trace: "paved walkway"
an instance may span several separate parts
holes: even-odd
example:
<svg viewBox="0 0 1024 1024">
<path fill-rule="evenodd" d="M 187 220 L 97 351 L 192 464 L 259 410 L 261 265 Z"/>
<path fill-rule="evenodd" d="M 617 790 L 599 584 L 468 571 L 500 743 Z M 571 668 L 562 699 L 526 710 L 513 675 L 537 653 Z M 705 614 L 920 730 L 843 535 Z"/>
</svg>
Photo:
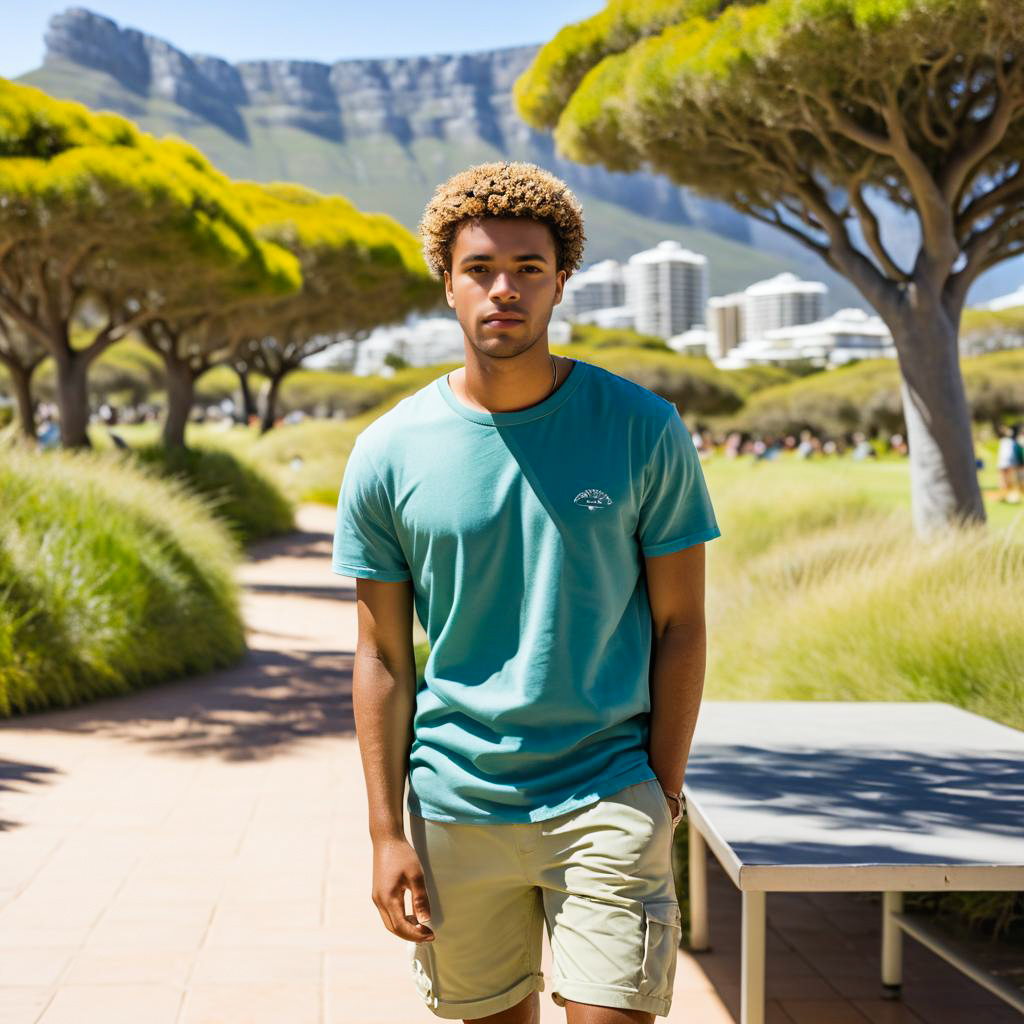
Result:
<svg viewBox="0 0 1024 1024">
<path fill-rule="evenodd" d="M 412 1024 L 433 1019 L 417 1000 L 406 967 L 407 945 L 385 932 L 368 898 L 369 859 L 365 804 L 350 704 L 351 656 L 355 633 L 354 591 L 328 568 L 333 511 L 313 506 L 300 510 L 301 533 L 259 546 L 241 571 L 251 651 L 235 669 L 81 707 L 0 723 L 0 1023 L 13 1024 Z M 913 943 L 907 947 L 905 1004 L 882 1003 L 877 997 L 877 904 L 846 896 L 786 896 L 769 899 L 769 1021 L 778 1024 L 957 1024 L 1020 1019 Z M 738 1018 L 739 902 L 732 885 L 710 865 L 713 952 L 694 958 L 681 953 L 672 1022 L 727 1024 Z M 545 994 L 543 1024 L 565 1019 Z"/>
</svg>

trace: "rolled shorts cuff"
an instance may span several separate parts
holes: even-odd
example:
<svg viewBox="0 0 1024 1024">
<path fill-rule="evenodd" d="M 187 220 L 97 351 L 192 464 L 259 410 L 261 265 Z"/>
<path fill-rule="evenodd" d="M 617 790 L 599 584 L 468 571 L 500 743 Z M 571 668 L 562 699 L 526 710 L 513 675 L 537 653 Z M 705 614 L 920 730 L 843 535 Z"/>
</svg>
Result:
<svg viewBox="0 0 1024 1024">
<path fill-rule="evenodd" d="M 497 995 L 478 1000 L 449 1002 L 433 998 L 424 1001 L 433 1014 L 439 1018 L 453 1020 L 474 1019 L 491 1015 L 513 1007 L 535 991 L 544 991 L 545 981 L 542 973 L 528 975 L 509 989 Z"/>
<path fill-rule="evenodd" d="M 557 1005 L 563 1006 L 566 1000 L 588 1004 L 623 1009 L 628 1009 L 653 1013 L 658 1016 L 667 1016 L 670 1010 L 672 999 L 645 994 L 615 986 L 609 986 L 583 982 L 564 980 L 552 980 L 552 998 Z"/>
</svg>

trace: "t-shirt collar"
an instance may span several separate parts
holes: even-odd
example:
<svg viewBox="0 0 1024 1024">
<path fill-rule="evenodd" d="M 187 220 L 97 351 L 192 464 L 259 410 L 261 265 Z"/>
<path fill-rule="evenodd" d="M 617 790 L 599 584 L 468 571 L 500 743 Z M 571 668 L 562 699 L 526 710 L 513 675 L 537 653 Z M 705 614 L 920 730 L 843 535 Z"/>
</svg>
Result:
<svg viewBox="0 0 1024 1024">
<path fill-rule="evenodd" d="M 479 424 L 494 426 L 501 426 L 521 424 L 546 416 L 560 407 L 578 387 L 589 368 L 589 364 L 574 358 L 569 373 L 557 390 L 538 403 L 520 410 L 501 412 L 489 412 L 470 407 L 462 403 L 455 395 L 448 382 L 447 374 L 441 376 L 435 382 L 444 400 L 453 411 L 466 419 Z"/>
</svg>

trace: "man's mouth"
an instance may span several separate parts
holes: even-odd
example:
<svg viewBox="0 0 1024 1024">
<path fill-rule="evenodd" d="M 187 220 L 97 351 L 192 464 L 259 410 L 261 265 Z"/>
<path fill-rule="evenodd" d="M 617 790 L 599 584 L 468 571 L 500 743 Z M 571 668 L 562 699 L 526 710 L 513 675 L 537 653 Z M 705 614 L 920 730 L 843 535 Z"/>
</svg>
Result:
<svg viewBox="0 0 1024 1024">
<path fill-rule="evenodd" d="M 486 318 L 483 322 L 486 325 L 498 327 L 511 327 L 523 323 L 524 318 L 512 315 L 501 315 Z"/>
</svg>

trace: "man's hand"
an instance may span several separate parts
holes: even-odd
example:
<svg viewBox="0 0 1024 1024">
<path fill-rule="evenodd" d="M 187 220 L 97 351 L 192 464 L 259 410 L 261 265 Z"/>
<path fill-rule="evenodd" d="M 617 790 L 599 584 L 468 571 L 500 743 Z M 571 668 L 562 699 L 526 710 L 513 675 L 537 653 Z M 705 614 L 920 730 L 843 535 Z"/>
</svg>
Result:
<svg viewBox="0 0 1024 1024">
<path fill-rule="evenodd" d="M 434 934 L 430 927 L 430 909 L 421 865 L 415 850 L 403 836 L 374 842 L 372 898 L 386 927 L 394 934 L 409 941 L 420 942 L 433 940 Z M 413 915 L 405 912 L 405 893 L 407 889 L 411 894 Z"/>
</svg>

